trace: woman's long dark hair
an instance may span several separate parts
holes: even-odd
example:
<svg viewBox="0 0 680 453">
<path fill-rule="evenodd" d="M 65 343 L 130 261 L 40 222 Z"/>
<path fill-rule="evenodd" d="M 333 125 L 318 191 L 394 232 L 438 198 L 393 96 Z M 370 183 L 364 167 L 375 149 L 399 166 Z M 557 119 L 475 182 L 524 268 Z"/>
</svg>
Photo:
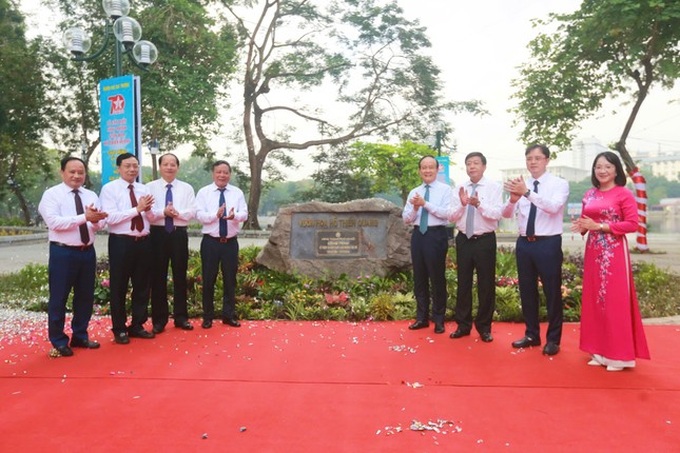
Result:
<svg viewBox="0 0 680 453">
<path fill-rule="evenodd" d="M 606 151 L 598 154 L 595 158 L 593 162 L 591 174 L 591 181 L 594 187 L 599 188 L 601 183 L 597 179 L 595 173 L 595 168 L 597 160 L 601 157 L 604 157 L 607 161 L 615 166 L 616 171 L 616 175 L 614 181 L 617 186 L 625 186 L 627 181 L 625 173 L 620 159 L 616 153 L 610 151 Z"/>
</svg>

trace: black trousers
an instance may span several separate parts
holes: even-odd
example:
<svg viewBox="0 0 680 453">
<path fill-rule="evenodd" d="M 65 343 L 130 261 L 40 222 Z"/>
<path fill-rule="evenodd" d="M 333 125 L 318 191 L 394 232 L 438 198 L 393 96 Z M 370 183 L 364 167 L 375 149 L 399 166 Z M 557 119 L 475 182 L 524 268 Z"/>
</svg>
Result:
<svg viewBox="0 0 680 453">
<path fill-rule="evenodd" d="M 147 319 L 147 308 L 149 301 L 149 291 L 150 241 L 148 236 L 137 238 L 133 236 L 109 234 L 108 244 L 109 252 L 112 331 L 116 334 L 128 331 L 140 331 Z M 127 315 L 126 310 L 126 296 L 130 280 L 132 284 L 131 306 L 132 318 L 129 328 L 126 328 Z"/>
<path fill-rule="evenodd" d="M 48 314 L 48 333 L 50 341 L 54 347 L 68 346 L 69 338 L 64 332 L 67 298 L 73 289 L 73 315 L 71 325 L 73 338 L 83 341 L 88 340 L 87 328 L 92 314 L 93 308 L 96 265 L 96 254 L 93 246 L 83 250 L 75 248 L 64 247 L 51 243 L 49 249 L 48 273 L 49 289 Z"/>
<path fill-rule="evenodd" d="M 414 293 L 417 304 L 416 320 L 427 322 L 430 318 L 430 299 L 432 303 L 432 309 L 431 320 L 436 323 L 444 323 L 447 299 L 448 299 L 445 273 L 446 257 L 448 249 L 448 235 L 444 226 L 439 227 L 429 227 L 425 234 L 421 234 L 418 228 L 414 228 L 411 239 L 411 253 L 414 277 Z"/>
<path fill-rule="evenodd" d="M 561 339 L 563 319 L 562 288 L 562 269 L 563 255 L 561 235 L 543 237 L 533 242 L 524 237 L 519 237 L 516 243 L 516 254 L 522 310 L 526 326 L 525 335 L 535 339 L 540 339 L 538 279 L 541 280 L 546 301 L 548 317 L 548 326 L 546 341 L 559 344 Z"/>
<path fill-rule="evenodd" d="M 495 272 L 497 245 L 496 236 L 493 232 L 482 236 L 469 238 L 464 234 L 460 233 L 456 236 L 457 276 L 457 300 L 455 310 L 455 319 L 460 330 L 470 332 L 472 325 L 472 293 L 474 272 L 477 272 L 478 310 L 474 322 L 476 330 L 480 333 L 490 333 L 491 325 L 495 308 Z"/>
<path fill-rule="evenodd" d="M 203 305 L 203 320 L 214 320 L 214 293 L 218 270 L 222 270 L 223 290 L 223 302 L 222 317 L 235 319 L 235 293 L 238 264 L 239 245 L 236 237 L 230 238 L 227 242 L 222 242 L 208 235 L 204 235 L 200 247 L 201 254 L 203 289 L 202 293 Z"/>
<path fill-rule="evenodd" d="M 186 227 L 178 227 L 173 231 L 169 233 L 162 226 L 152 226 L 150 234 L 151 248 L 151 308 L 153 325 L 166 325 L 169 318 L 167 279 L 168 275 L 168 265 L 172 267 L 173 289 L 173 317 L 176 324 L 182 323 L 188 320 L 187 295 L 188 240 Z"/>
</svg>

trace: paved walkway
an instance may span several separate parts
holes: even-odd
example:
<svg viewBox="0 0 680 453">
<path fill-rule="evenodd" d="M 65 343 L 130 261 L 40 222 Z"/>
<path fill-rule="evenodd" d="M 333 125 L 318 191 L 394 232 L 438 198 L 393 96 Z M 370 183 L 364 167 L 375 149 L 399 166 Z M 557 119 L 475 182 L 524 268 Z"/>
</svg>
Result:
<svg viewBox="0 0 680 453">
<path fill-rule="evenodd" d="M 48 257 L 48 243 L 46 237 L 28 242 L 17 242 L 0 244 L 0 254 L 2 258 L 0 262 L 0 274 L 15 272 L 32 263 L 47 263 Z M 648 238 L 651 253 L 632 253 L 632 261 L 643 261 L 652 262 L 661 268 L 680 274 L 680 234 L 655 234 L 651 233 Z M 565 251 L 574 252 L 582 252 L 586 242 L 578 234 L 565 233 L 563 237 L 563 247 Z M 95 246 L 99 254 L 107 254 L 107 234 L 97 234 Z M 239 238 L 239 243 L 242 248 L 252 245 L 263 246 L 266 242 L 266 238 Z M 514 245 L 515 236 L 510 234 L 499 235 L 499 245 L 510 246 Z M 189 245 L 191 249 L 199 250 L 201 237 L 189 237 Z M 632 249 L 635 244 L 635 235 L 629 235 L 629 243 Z"/>
<path fill-rule="evenodd" d="M 46 237 L 41 239 L 27 242 L 14 242 L 10 244 L 0 245 L 0 254 L 2 258 L 0 261 L 0 274 L 16 272 L 29 264 L 48 264 L 49 245 Z M 98 255 L 103 255 L 107 254 L 108 244 L 107 246 L 108 235 L 104 234 L 97 234 L 95 242 L 95 247 Z M 263 246 L 266 242 L 266 239 L 256 238 L 239 238 L 239 243 L 241 248 L 253 245 Z M 200 250 L 200 245 L 201 237 L 189 237 L 189 247 L 194 250 Z"/>
</svg>

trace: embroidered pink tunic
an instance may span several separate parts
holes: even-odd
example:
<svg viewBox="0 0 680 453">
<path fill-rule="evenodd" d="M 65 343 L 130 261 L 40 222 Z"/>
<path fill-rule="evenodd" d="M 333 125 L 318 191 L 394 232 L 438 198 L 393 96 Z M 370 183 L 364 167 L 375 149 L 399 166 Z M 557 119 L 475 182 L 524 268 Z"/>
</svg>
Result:
<svg viewBox="0 0 680 453">
<path fill-rule="evenodd" d="M 650 356 L 642 324 L 633 277 L 628 246 L 625 234 L 636 231 L 638 222 L 637 206 L 632 193 L 624 187 L 617 186 L 604 192 L 594 188 L 587 191 L 583 199 L 583 214 L 596 222 L 608 224 L 612 232 L 589 231 L 584 256 L 580 349 L 591 354 L 598 354 L 610 359 L 628 361 L 638 358 L 650 359 Z"/>
</svg>

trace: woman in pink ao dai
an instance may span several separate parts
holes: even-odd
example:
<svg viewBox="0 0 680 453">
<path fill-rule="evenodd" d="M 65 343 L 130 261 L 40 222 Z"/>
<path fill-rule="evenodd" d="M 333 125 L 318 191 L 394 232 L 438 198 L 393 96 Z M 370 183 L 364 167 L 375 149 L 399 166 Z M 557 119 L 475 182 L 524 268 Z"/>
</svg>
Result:
<svg viewBox="0 0 680 453">
<path fill-rule="evenodd" d="M 637 357 L 649 360 L 650 356 L 642 324 L 632 271 L 626 234 L 636 231 L 638 223 L 637 205 L 631 192 L 625 187 L 626 177 L 619 157 L 612 152 L 604 152 L 597 155 L 593 164 L 591 178 L 594 187 L 588 190 L 583 197 L 581 217 L 573 222 L 572 231 L 588 234 L 584 257 L 580 349 L 592 355 L 589 365 L 606 367 L 607 371 L 618 371 L 635 367 Z"/>
</svg>

